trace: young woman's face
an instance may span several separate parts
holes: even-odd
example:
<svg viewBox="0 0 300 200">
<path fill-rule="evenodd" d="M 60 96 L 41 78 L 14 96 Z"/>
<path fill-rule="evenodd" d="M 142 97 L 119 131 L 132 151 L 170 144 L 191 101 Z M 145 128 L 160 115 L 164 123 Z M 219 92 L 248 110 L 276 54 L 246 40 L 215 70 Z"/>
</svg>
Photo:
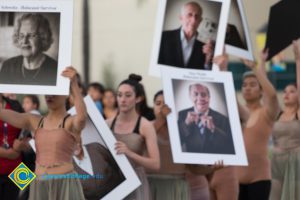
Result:
<svg viewBox="0 0 300 200">
<path fill-rule="evenodd" d="M 47 103 L 48 109 L 56 109 L 61 107 L 65 107 L 65 103 L 66 103 L 67 96 L 59 95 L 45 95 L 46 105 Z"/>
<path fill-rule="evenodd" d="M 31 98 L 27 97 L 24 97 L 22 104 L 22 106 L 25 112 L 29 112 L 33 110 L 36 110 L 37 109 L 37 105 L 33 103 Z"/>
<path fill-rule="evenodd" d="M 111 91 L 106 91 L 104 94 L 102 101 L 103 101 L 103 106 L 106 107 L 110 108 L 114 108 L 116 104 L 116 98 L 113 92 Z"/>
<path fill-rule="evenodd" d="M 117 99 L 118 107 L 120 112 L 127 112 L 132 110 L 135 109 L 136 104 L 138 101 L 137 97 L 136 99 L 136 94 L 132 86 L 131 86 L 127 84 L 123 84 L 119 86 L 117 93 Z"/>
<path fill-rule="evenodd" d="M 286 86 L 286 87 L 283 92 L 283 101 L 285 105 L 297 105 L 298 103 L 298 95 L 297 88 L 293 85 L 290 85 Z"/>
<path fill-rule="evenodd" d="M 159 95 L 155 98 L 154 102 L 154 106 L 153 110 L 154 108 L 154 113 L 156 117 L 156 119 L 159 114 L 161 110 L 163 105 L 165 104 L 163 95 L 161 95 L 163 94 Z"/>
</svg>

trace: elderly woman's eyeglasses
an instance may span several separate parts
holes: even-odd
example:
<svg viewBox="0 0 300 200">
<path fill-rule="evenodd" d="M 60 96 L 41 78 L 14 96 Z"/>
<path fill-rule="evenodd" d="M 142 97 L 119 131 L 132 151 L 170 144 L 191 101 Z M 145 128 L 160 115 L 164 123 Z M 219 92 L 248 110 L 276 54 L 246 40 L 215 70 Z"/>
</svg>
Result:
<svg viewBox="0 0 300 200">
<path fill-rule="evenodd" d="M 31 40 L 35 39 L 39 36 L 38 35 L 37 33 L 32 33 L 24 34 L 20 33 L 18 37 L 20 41 L 21 40 L 24 40 L 25 38 Z"/>
</svg>

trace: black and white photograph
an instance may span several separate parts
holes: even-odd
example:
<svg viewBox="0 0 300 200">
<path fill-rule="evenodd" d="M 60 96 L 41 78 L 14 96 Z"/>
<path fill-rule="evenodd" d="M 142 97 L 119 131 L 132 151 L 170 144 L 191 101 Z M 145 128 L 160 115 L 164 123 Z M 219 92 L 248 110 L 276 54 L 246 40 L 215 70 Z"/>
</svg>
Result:
<svg viewBox="0 0 300 200">
<path fill-rule="evenodd" d="M 160 76 L 160 66 L 168 66 L 180 68 L 204 70 L 210 70 L 218 67 L 211 63 L 214 56 L 221 55 L 223 50 L 229 9 L 229 1 L 217 0 L 200 0 L 192 1 L 186 0 L 182 1 L 178 0 L 164 0 L 159 2 L 159 6 L 153 45 L 151 61 L 149 73 L 154 76 Z"/>
<path fill-rule="evenodd" d="M 84 194 L 87 199 L 123 199 L 139 186 L 141 184 L 139 179 L 125 155 L 117 155 L 115 149 L 114 150 L 116 140 L 113 135 L 102 116 L 99 112 L 94 112 L 98 109 L 89 95 L 84 98 L 89 117 L 85 127 L 82 132 L 81 136 L 82 140 L 82 146 L 84 154 L 83 160 L 79 160 L 74 156 L 75 170 L 78 174 L 86 174 L 94 178 L 81 179 Z M 75 114 L 75 109 L 73 108 L 68 112 L 71 114 Z"/>
<path fill-rule="evenodd" d="M 64 68 L 71 64 L 71 45 L 73 0 L 64 0 L 60 2 L 56 2 L 52 1 L 4 1 L 0 8 L 0 83 L 1 87 L 0 92 L 46 94 L 67 94 L 66 86 L 69 82 L 60 75 Z"/>
<path fill-rule="evenodd" d="M 227 72 L 220 72 L 177 69 L 179 68 L 162 67 L 162 72 L 164 72 L 163 81 L 163 86 L 165 93 L 166 104 L 169 105 L 172 111 L 167 119 L 170 132 L 174 133 L 171 138 L 171 143 L 173 158 L 175 163 L 203 164 L 213 164 L 219 160 L 223 160 L 225 164 L 232 165 L 247 165 L 247 160 L 244 147 L 241 126 L 239 122 L 239 117 L 236 103 L 232 77 L 232 74 Z"/>
<path fill-rule="evenodd" d="M 243 0 L 232 0 L 231 2 L 229 15 L 228 22 L 226 30 L 225 45 L 226 43 L 226 52 L 229 54 L 236 56 L 240 58 L 244 58 L 250 60 L 254 60 L 254 56 L 253 54 L 252 47 L 248 25 L 245 10 L 244 12 Z"/>
</svg>

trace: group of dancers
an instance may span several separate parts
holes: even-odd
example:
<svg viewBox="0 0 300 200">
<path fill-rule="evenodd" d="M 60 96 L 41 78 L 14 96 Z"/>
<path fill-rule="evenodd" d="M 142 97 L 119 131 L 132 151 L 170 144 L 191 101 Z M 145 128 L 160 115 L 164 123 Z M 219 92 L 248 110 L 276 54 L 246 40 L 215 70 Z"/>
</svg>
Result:
<svg viewBox="0 0 300 200">
<path fill-rule="evenodd" d="M 300 128 L 300 50 L 295 40 L 293 45 L 297 70 L 297 83 L 287 85 L 283 94 L 283 101 L 284 107 L 280 108 L 276 90 L 267 77 L 265 67 L 268 51 L 262 52 L 259 64 L 249 61 L 243 61 L 251 69 L 243 75 L 242 94 L 245 101 L 245 105 L 238 103 L 240 118 L 242 124 L 243 136 L 249 165 L 244 167 L 232 166 L 224 166 L 221 161 L 212 166 L 204 165 L 186 165 L 173 163 L 170 142 L 173 133 L 169 133 L 166 118 L 169 113 L 173 112 L 164 101 L 163 91 L 159 91 L 154 97 L 153 111 L 147 106 L 145 89 L 141 83 L 142 77 L 137 75 L 131 75 L 119 84 L 115 94 L 114 90 L 105 90 L 98 84 L 91 84 L 88 91 L 94 100 L 99 110 L 104 116 L 116 139 L 115 150 L 117 154 L 125 154 L 143 184 L 124 199 L 171 199 L 232 200 L 236 199 L 243 200 L 293 200 L 300 199 L 300 136 L 299 132 Z M 70 79 L 70 96 L 44 95 L 48 110 L 46 115 L 42 116 L 35 113 L 25 112 L 18 102 L 1 94 L 0 99 L 1 104 L 0 113 L 1 146 L 0 151 L 0 199 L 19 199 L 20 191 L 7 177 L 16 166 L 24 159 L 23 152 L 30 147 L 26 138 L 20 138 L 20 130 L 27 130 L 35 141 L 36 155 L 34 172 L 37 176 L 30 185 L 29 194 L 29 200 L 42 200 L 86 199 L 84 191 L 79 178 L 68 178 L 44 179 L 42 175 L 76 174 L 73 163 L 74 152 L 80 159 L 81 132 L 85 126 L 87 115 L 87 111 L 83 98 L 84 90 L 77 73 L 73 67 L 67 67 L 61 75 Z M 228 56 L 224 54 L 213 59 L 222 71 L 227 70 Z M 75 107 L 77 115 L 71 116 L 67 113 L 66 102 Z M 272 158 L 270 162 L 268 144 L 271 136 L 273 140 Z M 29 101 L 36 102 L 28 95 Z"/>
</svg>

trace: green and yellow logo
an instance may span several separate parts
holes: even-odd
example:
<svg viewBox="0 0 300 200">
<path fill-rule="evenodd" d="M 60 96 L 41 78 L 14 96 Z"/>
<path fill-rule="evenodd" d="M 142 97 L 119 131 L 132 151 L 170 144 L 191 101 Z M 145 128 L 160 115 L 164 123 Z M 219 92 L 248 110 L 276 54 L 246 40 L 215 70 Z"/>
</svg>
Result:
<svg viewBox="0 0 300 200">
<path fill-rule="evenodd" d="M 36 177 L 36 176 L 22 161 L 11 173 L 8 177 L 22 190 L 28 186 Z"/>
</svg>

